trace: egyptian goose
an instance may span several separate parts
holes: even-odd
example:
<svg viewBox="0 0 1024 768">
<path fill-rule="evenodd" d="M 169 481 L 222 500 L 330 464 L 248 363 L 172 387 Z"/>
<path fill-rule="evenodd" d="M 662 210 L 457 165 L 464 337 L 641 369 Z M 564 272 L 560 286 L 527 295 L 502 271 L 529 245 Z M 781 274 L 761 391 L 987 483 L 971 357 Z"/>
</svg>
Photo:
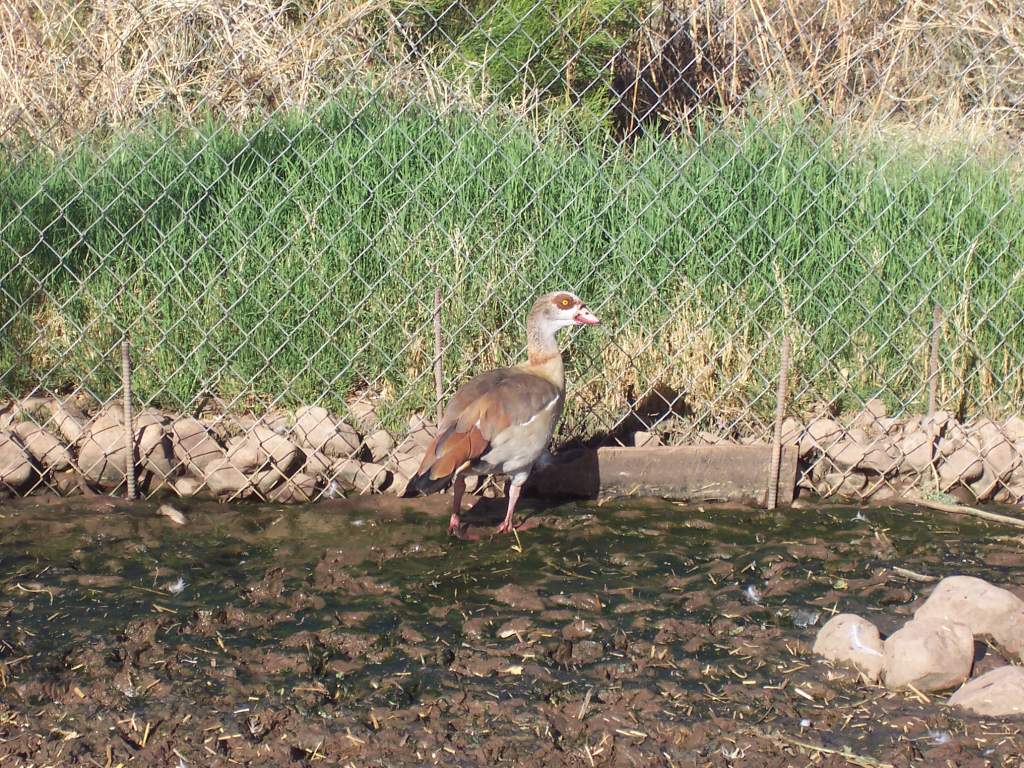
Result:
<svg viewBox="0 0 1024 768">
<path fill-rule="evenodd" d="M 436 492 L 454 484 L 453 510 L 448 527 L 449 534 L 457 533 L 460 525 L 459 513 L 467 475 L 509 475 L 511 480 L 506 515 L 497 532 L 511 532 L 517 500 L 534 464 L 545 451 L 563 410 L 565 383 L 563 362 L 555 334 L 566 326 L 599 324 L 599 320 L 576 295 L 568 292 L 556 292 L 542 296 L 534 303 L 527 320 L 528 361 L 517 366 L 489 371 L 474 378 L 460 388 L 452 398 L 418 470 L 409 487 L 423 493 Z"/>
</svg>

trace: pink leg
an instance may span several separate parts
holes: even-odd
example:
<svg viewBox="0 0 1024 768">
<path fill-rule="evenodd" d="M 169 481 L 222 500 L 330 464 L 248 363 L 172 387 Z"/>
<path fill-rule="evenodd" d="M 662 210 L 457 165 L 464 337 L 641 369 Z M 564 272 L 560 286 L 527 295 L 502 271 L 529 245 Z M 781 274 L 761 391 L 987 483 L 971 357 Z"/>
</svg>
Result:
<svg viewBox="0 0 1024 768">
<path fill-rule="evenodd" d="M 513 484 L 509 486 L 508 497 L 508 504 L 506 516 L 501 524 L 497 527 L 497 532 L 502 533 L 508 533 L 512 531 L 514 527 L 512 523 L 514 511 L 521 491 L 521 486 Z"/>
<path fill-rule="evenodd" d="M 453 488 L 453 511 L 450 518 L 448 529 L 450 535 L 455 533 L 458 529 L 461 523 L 459 513 L 461 510 L 461 502 L 466 486 L 465 481 L 461 476 L 454 481 Z"/>
</svg>

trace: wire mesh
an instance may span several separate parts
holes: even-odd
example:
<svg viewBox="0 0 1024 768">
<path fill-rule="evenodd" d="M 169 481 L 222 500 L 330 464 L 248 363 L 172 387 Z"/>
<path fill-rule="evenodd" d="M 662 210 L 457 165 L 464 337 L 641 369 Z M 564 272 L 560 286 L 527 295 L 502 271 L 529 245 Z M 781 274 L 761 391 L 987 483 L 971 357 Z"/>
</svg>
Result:
<svg viewBox="0 0 1024 768">
<path fill-rule="evenodd" d="M 793 343 L 785 441 L 801 445 L 800 485 L 806 490 L 880 500 L 916 492 L 1018 504 L 1024 497 L 1024 327 L 1024 195 L 1019 184 L 1024 90 L 1024 15 L 1014 2 L 861 3 L 613 0 L 420 0 L 349 2 L 244 0 L 13 0 L 0 8 L 0 480 L 4 493 L 124 492 L 128 453 L 119 402 L 121 340 L 132 339 L 135 454 L 140 492 L 296 501 L 354 492 L 403 492 L 433 429 L 437 408 L 473 373 L 523 357 L 523 315 L 540 290 L 574 289 L 603 317 L 603 329 L 567 338 L 570 390 L 555 444 L 704 444 L 771 439 L 781 339 Z"/>
</svg>

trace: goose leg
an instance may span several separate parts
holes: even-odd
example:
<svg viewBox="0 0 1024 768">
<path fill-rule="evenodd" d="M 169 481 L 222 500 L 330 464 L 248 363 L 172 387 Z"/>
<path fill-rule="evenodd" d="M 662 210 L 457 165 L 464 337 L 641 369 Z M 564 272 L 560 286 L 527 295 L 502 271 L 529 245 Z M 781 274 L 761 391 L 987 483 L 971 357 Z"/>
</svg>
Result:
<svg viewBox="0 0 1024 768">
<path fill-rule="evenodd" d="M 506 516 L 501 524 L 497 528 L 497 533 L 508 533 L 512 531 L 514 527 L 512 522 L 514 512 L 520 493 L 522 485 L 514 483 L 510 485 L 508 493 L 508 504 Z"/>
<path fill-rule="evenodd" d="M 453 510 L 450 519 L 448 529 L 449 534 L 455 534 L 461 524 L 459 513 L 461 510 L 461 502 L 466 486 L 465 481 L 462 477 L 458 477 L 454 482 L 453 487 Z"/>
</svg>

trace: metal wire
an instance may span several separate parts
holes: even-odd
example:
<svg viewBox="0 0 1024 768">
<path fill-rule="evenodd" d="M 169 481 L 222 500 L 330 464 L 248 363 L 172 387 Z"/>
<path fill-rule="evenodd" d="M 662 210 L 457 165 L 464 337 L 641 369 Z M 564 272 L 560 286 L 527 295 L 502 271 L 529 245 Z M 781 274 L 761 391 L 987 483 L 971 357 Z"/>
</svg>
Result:
<svg viewBox="0 0 1024 768">
<path fill-rule="evenodd" d="M 0 240 L 0 436 L 12 436 L 0 458 L 0 491 L 69 493 L 68 471 L 107 493 L 195 493 L 300 500 L 356 489 L 399 491 L 445 401 L 470 374 L 523 357 L 522 317 L 540 291 L 571 288 L 605 319 L 601 332 L 571 336 L 567 408 L 555 443 L 591 438 L 631 445 L 635 431 L 656 431 L 664 443 L 799 442 L 802 488 L 884 500 L 887 493 L 964 493 L 1013 504 L 1024 497 L 1024 266 L 1020 155 L 1024 138 L 1024 13 L 1017 4 L 932 0 L 914 4 L 631 0 L 543 3 L 417 0 L 407 3 L 280 3 L 229 0 L 196 5 L 157 0 L 13 0 L 0 8 Z M 772 358 L 781 333 L 793 348 L 788 411 L 780 411 Z M 122 388 L 125 429 L 112 438 L 97 427 Z M 135 342 L 132 391 L 116 360 L 122 327 Z M 43 429 L 70 457 L 66 467 L 29 427 Z"/>
</svg>

